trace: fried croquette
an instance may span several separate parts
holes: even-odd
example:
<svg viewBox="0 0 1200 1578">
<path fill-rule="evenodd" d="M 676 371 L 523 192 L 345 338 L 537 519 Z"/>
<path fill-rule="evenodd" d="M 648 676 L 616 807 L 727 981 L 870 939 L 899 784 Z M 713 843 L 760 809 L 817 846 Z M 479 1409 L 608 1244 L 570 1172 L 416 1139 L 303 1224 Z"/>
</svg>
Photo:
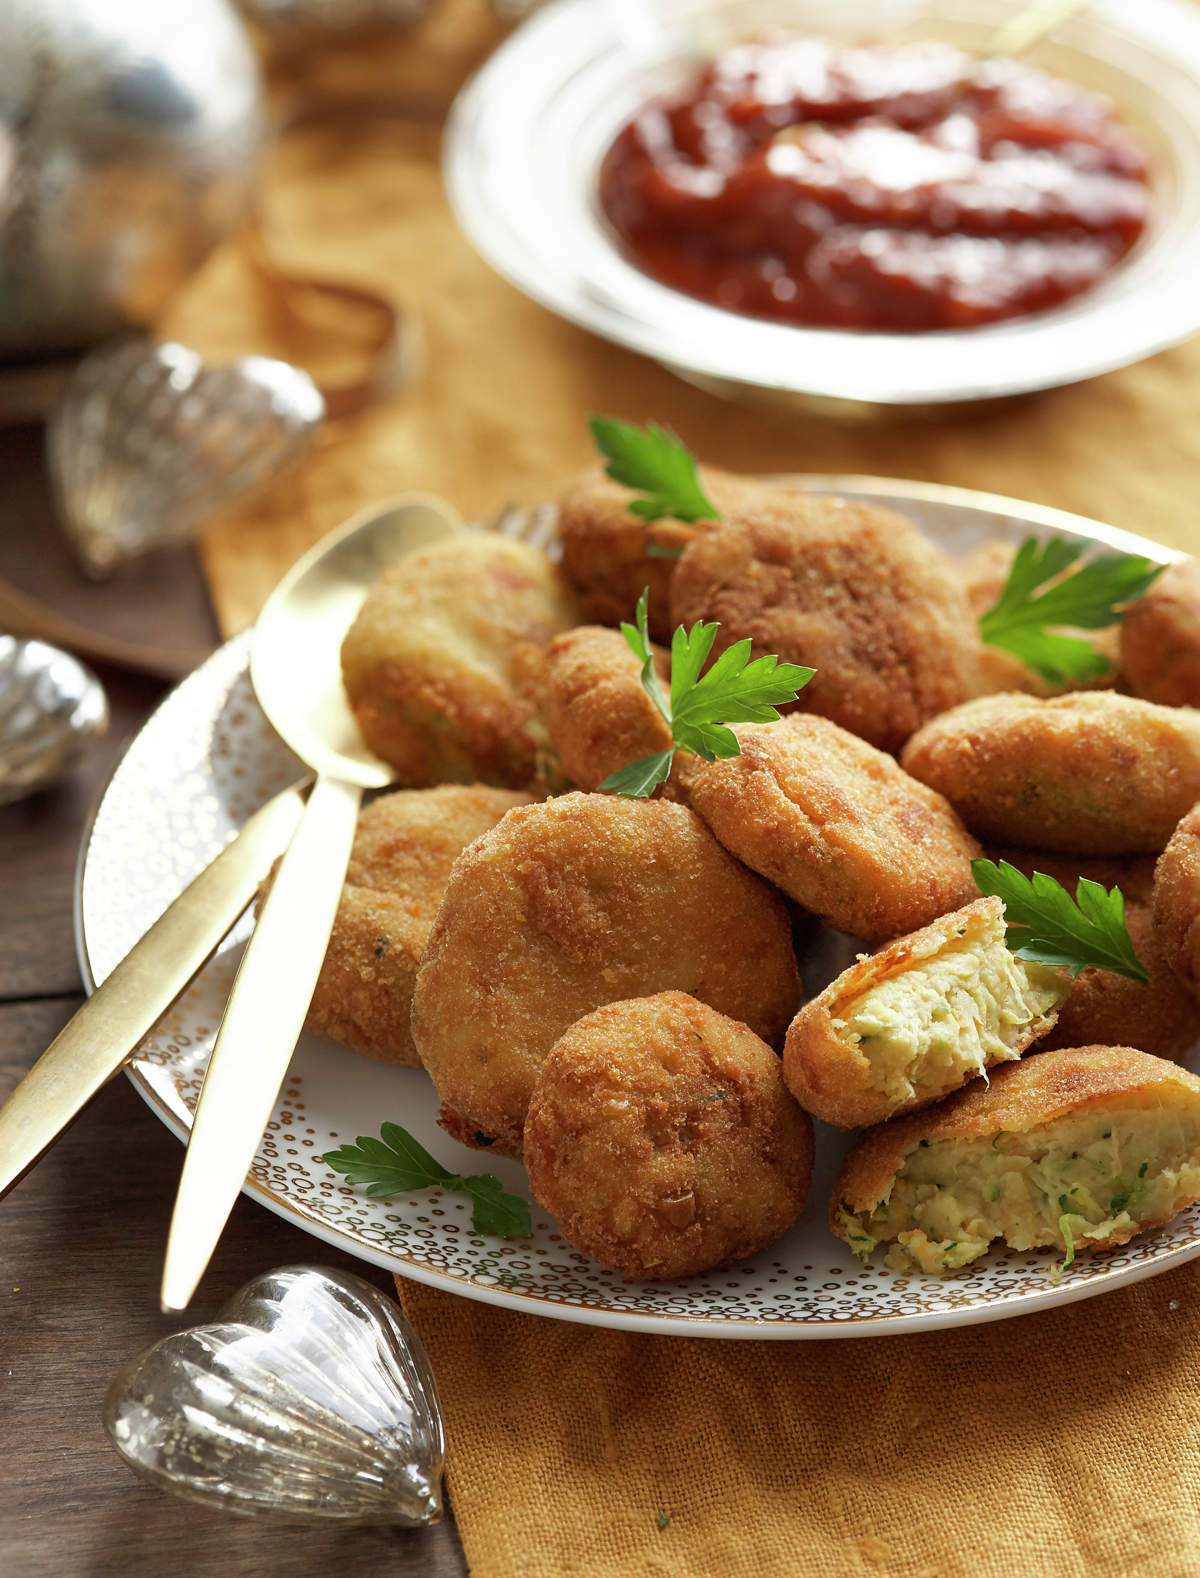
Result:
<svg viewBox="0 0 1200 1578">
<path fill-rule="evenodd" d="M 914 930 L 977 896 L 969 862 L 981 852 L 944 798 L 908 776 L 892 758 L 824 718 L 795 712 L 773 724 L 736 726 L 742 755 L 713 763 L 687 762 L 685 778 L 688 800 L 728 849 L 830 925 L 871 942 L 880 942 Z"/>
<path fill-rule="evenodd" d="M 1191 558 L 1169 565 L 1143 595 L 1126 609 L 1119 629 L 1121 664 L 1128 686 L 1136 696 L 1164 705 L 1200 706 L 1200 563 Z"/>
<path fill-rule="evenodd" d="M 601 1006 L 564 1030 L 538 1073 L 524 1132 L 524 1157 L 534 1198 L 558 1218 L 564 1237 L 577 1249 L 629 1279 L 679 1277 L 710 1269 L 752 1254 L 773 1241 L 797 1219 L 808 1191 L 813 1157 L 812 1123 L 786 1093 L 776 1055 L 751 1030 L 682 992 L 672 991 Z"/>
<path fill-rule="evenodd" d="M 566 777 L 582 790 L 595 790 L 611 774 L 645 756 L 671 748 L 671 731 L 641 683 L 641 664 L 618 631 L 598 626 L 581 626 L 556 637 L 547 648 L 541 707 L 551 746 Z M 669 663 L 666 653 L 655 647 L 655 659 L 661 678 L 669 685 Z"/>
<path fill-rule="evenodd" d="M 799 1001 L 799 983 L 786 908 L 776 892 L 727 853 L 692 811 L 673 803 L 575 793 L 512 811 L 461 855 L 450 876 L 416 982 L 412 1025 L 415 1044 L 446 1108 L 446 1123 L 459 1138 L 486 1138 L 505 1154 L 519 1155 L 524 1119 L 538 1069 L 552 1045 L 572 1022 L 606 1002 L 673 989 L 686 990 L 722 1013 L 744 1021 L 767 1041 L 779 1043 Z"/>
<path fill-rule="evenodd" d="M 942 793 L 977 837 L 1073 853 L 1108 855 L 1161 851 L 1180 817 L 1200 796 L 1200 711 L 1165 707 L 1106 691 L 1078 692 L 1045 700 L 1008 692 L 971 701 L 928 723 L 908 744 L 899 758 L 906 771 Z"/>
<path fill-rule="evenodd" d="M 1108 673 L 1084 684 L 1054 685 L 1015 655 L 999 647 L 982 643 L 978 651 L 972 695 L 979 696 L 1008 691 L 1019 691 L 1046 697 L 1074 688 L 1108 688 L 1116 682 L 1120 664 L 1120 631 L 1117 625 L 1098 630 L 1086 630 L 1063 627 L 1060 633 L 1086 640 L 1110 665 Z M 952 562 L 960 577 L 974 617 L 979 619 L 994 607 L 1006 584 L 1016 552 L 1015 544 L 996 539 L 983 544 L 964 559 Z"/>
<path fill-rule="evenodd" d="M 1176 976 L 1196 998 L 1200 1000 L 1200 807 L 1199 803 L 1182 817 L 1156 865 L 1152 909 L 1155 934 L 1159 947 Z"/>
<path fill-rule="evenodd" d="M 361 812 L 330 941 L 306 1019 L 306 1029 L 375 1059 L 400 1065 L 419 1065 L 410 1030 L 411 1001 L 418 967 L 450 869 L 462 850 L 515 806 L 528 803 L 527 794 L 482 786 L 449 785 L 427 790 L 401 790 L 378 798 Z"/>
<path fill-rule="evenodd" d="M 688 524 L 668 517 L 647 524 L 628 509 L 637 493 L 611 480 L 600 467 L 593 467 L 578 478 L 559 503 L 559 529 L 565 574 L 579 596 L 585 617 L 596 624 L 616 626 L 621 620 L 632 620 L 642 590 L 649 588 L 648 623 L 654 641 L 668 642 L 673 629 L 670 617 L 669 587 L 678 553 L 698 536 L 717 527 L 716 520 Z M 698 474 L 704 491 L 724 519 L 736 518 L 740 512 L 794 493 L 792 488 L 701 466 Z"/>
<path fill-rule="evenodd" d="M 795 492 L 773 506 L 726 521 L 720 530 L 695 538 L 682 554 L 670 584 L 672 622 L 690 626 L 698 620 L 720 621 L 714 656 L 748 636 L 755 657 L 768 654 L 817 669 L 795 705 L 826 717 L 884 750 L 895 750 L 928 719 L 964 700 L 971 692 L 979 638 L 963 589 L 941 552 L 906 518 L 880 507 Z"/>
<path fill-rule="evenodd" d="M 1172 971 L 1157 940 L 1149 905 L 1128 902 L 1125 907 L 1125 924 L 1137 958 L 1151 976 L 1147 984 L 1104 969 L 1090 966 L 1069 983 L 1069 993 L 1059 1008 L 1057 1025 L 1039 1044 L 1039 1049 L 1092 1044 L 1100 1037 L 1162 1058 L 1181 1059 L 1200 1041 L 1200 1006 Z"/>
<path fill-rule="evenodd" d="M 1069 990 L 1058 970 L 1018 960 L 1006 945 L 1003 903 L 994 897 L 980 899 L 854 963 L 800 1010 L 788 1031 L 783 1056 L 784 1079 L 796 1100 L 811 1114 L 844 1129 L 872 1125 L 939 1100 L 998 1063 L 1014 1060 L 1055 1024 L 1056 1006 Z"/>
<path fill-rule="evenodd" d="M 871 1130 L 848 1154 L 831 1196 L 831 1226 L 864 1262 L 878 1243 L 893 1243 L 887 1263 L 891 1268 L 941 1273 L 975 1261 L 998 1238 L 1017 1251 L 1053 1246 L 1070 1262 L 1078 1250 L 1118 1246 L 1146 1228 L 1160 1225 L 1200 1197 L 1200 1079 L 1172 1063 L 1128 1047 L 1092 1046 L 1036 1053 L 995 1070 L 988 1085 L 981 1079 L 934 1107 Z"/>
<path fill-rule="evenodd" d="M 400 782 L 417 788 L 451 780 L 517 788 L 558 787 L 536 701 L 542 649 L 552 637 L 577 622 L 577 610 L 557 570 L 540 551 L 504 536 L 478 531 L 451 537 L 407 555 L 372 587 L 342 646 L 342 670 L 348 700 L 368 746 L 395 769 Z"/>
</svg>

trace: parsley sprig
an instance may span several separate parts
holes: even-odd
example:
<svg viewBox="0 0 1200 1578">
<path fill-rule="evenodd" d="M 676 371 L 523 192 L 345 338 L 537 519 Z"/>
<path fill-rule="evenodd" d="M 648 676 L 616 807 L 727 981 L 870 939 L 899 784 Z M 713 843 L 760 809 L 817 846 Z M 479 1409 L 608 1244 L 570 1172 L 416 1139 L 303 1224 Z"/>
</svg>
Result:
<svg viewBox="0 0 1200 1578">
<path fill-rule="evenodd" d="M 1101 629 L 1120 621 L 1122 607 L 1141 597 L 1165 567 L 1143 557 L 1112 553 L 1099 554 L 1068 575 L 1083 551 L 1083 545 L 1056 538 L 1040 543 L 1033 537 L 1024 540 L 1014 559 L 1008 578 L 994 607 L 979 619 L 982 641 L 1013 653 L 1053 685 L 1098 678 L 1109 671 L 1110 664 L 1088 641 L 1053 627 Z"/>
<path fill-rule="evenodd" d="M 334 1170 L 345 1174 L 349 1185 L 365 1184 L 368 1198 L 382 1201 L 398 1194 L 435 1187 L 468 1195 L 472 1202 L 472 1226 L 476 1232 L 516 1238 L 527 1237 L 533 1232 L 528 1201 L 504 1191 L 493 1174 L 455 1175 L 435 1160 L 406 1130 L 391 1122 L 382 1123 L 378 1139 L 361 1135 L 354 1146 L 348 1144 L 326 1154 L 321 1158 Z"/>
<path fill-rule="evenodd" d="M 1022 960 L 1067 968 L 1073 977 L 1092 965 L 1146 984 L 1150 976 L 1137 957 L 1125 925 L 1123 892 L 1116 886 L 1109 890 L 1088 878 L 1079 879 L 1074 901 L 1056 879 L 1037 871 L 1030 880 L 1005 860 L 998 866 L 986 858 L 972 861 L 972 873 L 981 892 L 1004 900 L 1008 946 Z"/>
<path fill-rule="evenodd" d="M 813 677 L 814 669 L 782 662 L 773 654 L 750 661 L 751 639 L 738 641 L 719 656 L 705 674 L 701 672 L 711 652 L 720 624 L 699 622 L 689 632 L 678 626 L 673 636 L 669 698 L 664 692 L 655 665 L 648 630 L 648 592 L 646 588 L 637 602 L 636 625 L 621 623 L 622 635 L 642 665 L 641 682 L 671 731 L 672 747 L 639 759 L 609 776 L 598 788 L 628 797 L 645 798 L 669 776 L 676 748 L 691 751 L 708 761 L 738 757 L 741 748 L 728 723 L 772 721 L 779 718 L 778 706 L 795 700 L 801 688 Z"/>
<path fill-rule="evenodd" d="M 609 417 L 593 416 L 588 423 L 597 448 L 606 461 L 607 476 L 643 495 L 629 502 L 629 511 L 647 524 L 667 516 L 689 524 L 701 520 L 720 520 L 720 514 L 701 488 L 694 457 L 673 433 L 652 422 L 641 428 Z M 676 557 L 680 549 L 662 549 L 658 551 Z"/>
</svg>

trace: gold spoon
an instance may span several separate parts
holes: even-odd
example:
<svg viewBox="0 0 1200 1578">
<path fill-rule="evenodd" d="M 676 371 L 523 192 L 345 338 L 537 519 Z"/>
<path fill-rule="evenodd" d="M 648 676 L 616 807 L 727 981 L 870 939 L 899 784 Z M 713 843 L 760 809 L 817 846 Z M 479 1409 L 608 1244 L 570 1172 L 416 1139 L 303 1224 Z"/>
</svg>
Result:
<svg viewBox="0 0 1200 1578">
<path fill-rule="evenodd" d="M 197 1106 L 170 1231 L 161 1294 L 163 1310 L 181 1310 L 189 1304 L 262 1139 L 304 1020 L 331 932 L 364 789 L 386 787 L 394 771 L 366 748 L 344 697 L 340 671 L 340 646 L 372 582 L 403 554 L 456 531 L 460 522 L 447 505 L 432 497 L 410 496 L 365 511 L 322 540 L 282 579 L 258 618 L 249 669 L 259 703 L 275 730 L 317 775 L 303 818 L 278 869 L 242 962 L 220 1027 Z"/>
</svg>

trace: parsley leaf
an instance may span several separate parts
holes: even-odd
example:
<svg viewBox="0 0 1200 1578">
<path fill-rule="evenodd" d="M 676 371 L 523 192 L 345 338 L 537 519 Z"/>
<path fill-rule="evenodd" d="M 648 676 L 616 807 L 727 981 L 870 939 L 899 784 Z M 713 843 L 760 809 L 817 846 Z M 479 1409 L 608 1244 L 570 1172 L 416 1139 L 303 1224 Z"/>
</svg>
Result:
<svg viewBox="0 0 1200 1578">
<path fill-rule="evenodd" d="M 674 434 L 652 422 L 642 428 L 607 417 L 593 416 L 589 424 L 596 447 L 608 463 L 605 471 L 611 479 L 644 495 L 630 502 L 629 511 L 648 524 L 666 516 L 688 523 L 703 520 L 720 520 L 720 514 L 700 486 L 695 459 Z M 675 550 L 659 549 L 655 556 L 677 556 Z"/>
<path fill-rule="evenodd" d="M 1099 884 L 1081 877 L 1074 902 L 1062 885 L 1045 873 L 1035 872 L 1031 880 L 1005 860 L 998 865 L 986 859 L 972 860 L 972 873 L 982 894 L 999 896 L 1005 903 L 1008 947 L 1022 960 L 1067 968 L 1073 977 L 1092 965 L 1146 984 L 1150 976 L 1136 955 L 1124 921 L 1124 898 L 1118 886 L 1107 891 Z"/>
<path fill-rule="evenodd" d="M 688 632 L 678 626 L 673 637 L 669 700 L 663 692 L 648 634 L 648 587 L 638 600 L 635 626 L 624 622 L 620 628 L 628 645 L 641 662 L 641 682 L 672 732 L 672 748 L 641 758 L 607 777 L 598 790 L 643 799 L 669 776 L 676 748 L 687 749 L 709 762 L 740 756 L 740 745 L 727 724 L 737 722 L 769 722 L 779 718 L 778 706 L 793 701 L 815 670 L 782 662 L 773 654 L 750 661 L 751 641 L 746 638 L 730 647 L 703 673 L 720 625 L 700 621 Z"/>
<path fill-rule="evenodd" d="M 504 1191 L 493 1174 L 455 1175 L 433 1158 L 407 1131 L 393 1123 L 382 1123 L 379 1139 L 361 1135 L 355 1145 L 345 1145 L 321 1157 L 334 1170 L 345 1174 L 349 1185 L 365 1184 L 368 1199 L 384 1200 L 401 1193 L 434 1187 L 467 1195 L 472 1200 L 472 1226 L 476 1232 L 508 1237 L 528 1237 L 533 1229 L 528 1201 Z"/>
<path fill-rule="evenodd" d="M 1016 655 L 1053 685 L 1096 678 L 1108 672 L 1111 664 L 1086 641 L 1051 627 L 1069 626 L 1081 629 L 1100 629 L 1119 622 L 1121 608 L 1141 597 L 1165 567 L 1144 557 L 1113 553 L 1099 554 L 1068 575 L 1083 551 L 1083 545 L 1055 537 L 1043 543 L 1032 537 L 1023 542 L 1014 559 L 1008 579 L 994 607 L 979 619 L 981 640 Z"/>
<path fill-rule="evenodd" d="M 611 792 L 629 798 L 647 798 L 669 777 L 674 755 L 674 750 L 666 750 L 641 758 L 610 775 L 598 787 L 601 792 Z"/>
</svg>

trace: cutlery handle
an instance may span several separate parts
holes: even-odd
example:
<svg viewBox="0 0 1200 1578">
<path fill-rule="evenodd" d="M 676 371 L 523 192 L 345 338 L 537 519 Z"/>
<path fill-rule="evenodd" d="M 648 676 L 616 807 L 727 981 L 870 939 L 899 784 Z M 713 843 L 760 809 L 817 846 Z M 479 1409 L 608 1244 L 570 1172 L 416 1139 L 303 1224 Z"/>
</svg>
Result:
<svg viewBox="0 0 1200 1578">
<path fill-rule="evenodd" d="M 118 1069 L 158 1019 L 180 995 L 252 899 L 258 885 L 294 833 L 303 811 L 303 797 L 295 787 L 273 798 L 249 819 L 238 834 L 172 903 L 80 1009 L 25 1076 L 0 1111 L 0 1199 L 38 1159 L 89 1099 Z"/>
<path fill-rule="evenodd" d="M 211 1056 L 194 1119 L 168 1239 L 161 1296 L 163 1311 L 182 1310 L 189 1303 L 249 1170 L 269 1120 L 304 1021 L 328 943 L 348 863 L 362 789 L 339 779 L 319 776 L 293 840 L 281 862 L 239 969 Z"/>
</svg>

